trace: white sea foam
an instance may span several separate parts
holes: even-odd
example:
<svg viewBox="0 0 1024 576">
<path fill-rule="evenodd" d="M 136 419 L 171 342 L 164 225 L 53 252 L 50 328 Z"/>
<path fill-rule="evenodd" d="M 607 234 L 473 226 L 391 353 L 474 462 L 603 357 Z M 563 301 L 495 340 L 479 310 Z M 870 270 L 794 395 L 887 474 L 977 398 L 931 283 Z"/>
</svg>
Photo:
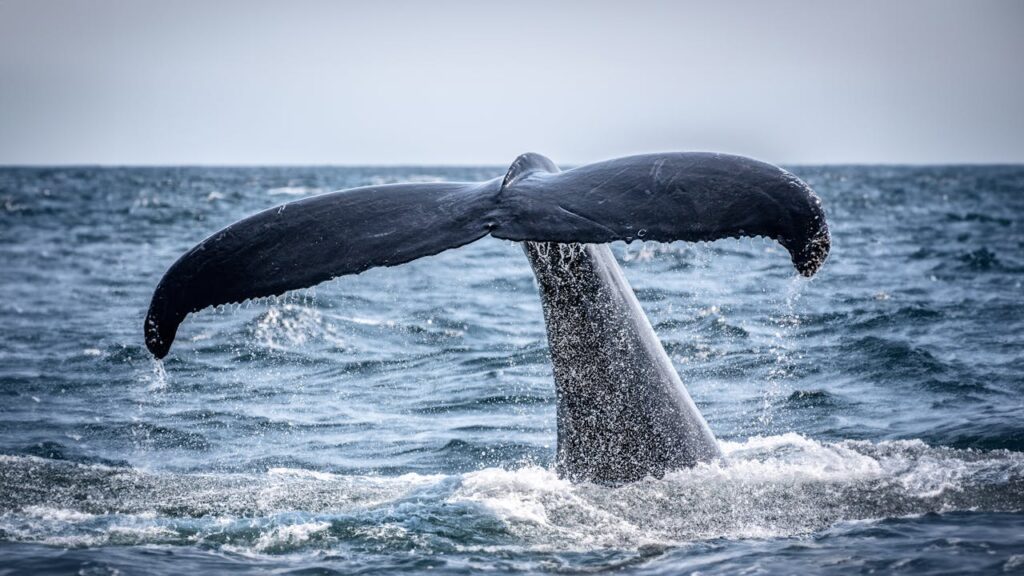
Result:
<svg viewBox="0 0 1024 576">
<path fill-rule="evenodd" d="M 27 517 L 48 521 L 74 523 L 86 521 L 95 518 L 95 515 L 89 514 L 74 510 L 50 507 L 39 505 L 32 505 L 26 507 L 22 510 L 23 514 Z"/>
<path fill-rule="evenodd" d="M 340 317 L 340 319 L 356 324 L 372 326 L 386 326 L 390 327 L 396 324 L 394 320 L 384 320 L 362 317 Z"/>
<path fill-rule="evenodd" d="M 269 469 L 267 473 L 272 476 L 281 476 L 290 477 L 309 478 L 319 480 L 328 481 L 337 479 L 336 475 L 330 473 L 313 470 L 289 468 L 278 467 Z"/>
<path fill-rule="evenodd" d="M 509 537 L 503 546 L 541 550 L 576 550 L 612 547 L 620 549 L 678 545 L 706 539 L 783 537 L 810 533 L 843 522 L 957 510 L 1016 510 L 1024 506 L 1020 493 L 1003 487 L 1024 481 L 1024 454 L 1005 451 L 984 452 L 930 447 L 919 441 L 868 442 L 864 441 L 820 442 L 794 433 L 721 443 L 725 459 L 618 487 L 569 483 L 551 470 L 531 465 L 517 469 L 490 468 L 458 475 L 367 476 L 335 474 L 316 470 L 276 467 L 263 474 L 154 474 L 134 469 L 75 464 L 21 456 L 0 456 L 0 492 L 9 496 L 0 523 L 8 539 L 74 546 L 114 543 L 204 543 L 244 552 L 274 554 L 303 548 L 330 546 L 329 528 L 340 518 L 350 533 L 376 546 L 431 549 L 439 540 L 431 525 L 504 530 Z M 17 504 L 25 481 L 41 477 L 53 477 L 24 505 Z M 465 550 L 475 545 L 461 541 L 450 544 Z M 180 510 L 174 517 L 166 516 L 166 510 Z"/>
<path fill-rule="evenodd" d="M 675 545 L 697 539 L 720 538 L 778 537 L 812 532 L 844 520 L 887 517 L 894 511 L 939 511 L 959 509 L 966 501 L 975 509 L 979 501 L 968 496 L 972 490 L 982 490 L 986 471 L 1001 469 L 1004 477 L 1024 477 L 1024 454 L 995 453 L 979 458 L 979 453 L 933 449 L 918 441 L 872 443 L 862 442 L 821 443 L 796 434 L 752 438 L 744 442 L 722 442 L 725 461 L 706 464 L 620 487 L 569 484 L 550 471 L 533 467 L 510 471 L 491 469 L 465 475 L 450 501 L 479 503 L 504 522 L 510 531 L 528 540 L 566 548 L 585 548 L 595 546 L 635 547 L 647 545 Z M 998 507 L 1020 505 L 994 501 L 985 504 Z"/>
<path fill-rule="evenodd" d="M 568 493 L 572 487 L 567 481 L 560 479 L 550 471 L 537 467 L 528 467 L 513 471 L 493 468 L 467 474 L 463 477 L 460 488 L 448 499 L 452 502 L 466 501 L 481 503 L 505 521 L 526 522 L 542 525 L 549 525 L 546 507 L 543 502 L 552 498 L 555 493 Z"/>
<path fill-rule="evenodd" d="M 322 521 L 275 526 L 268 531 L 262 533 L 253 545 L 254 549 L 261 552 L 286 547 L 291 548 L 305 543 L 315 534 L 326 531 L 330 527 L 330 523 Z"/>
<path fill-rule="evenodd" d="M 324 192 L 324 189 L 315 187 L 293 186 L 285 186 L 283 187 L 272 188 L 267 190 L 267 194 L 273 196 L 279 195 L 294 196 L 305 196 L 312 195 Z"/>
</svg>

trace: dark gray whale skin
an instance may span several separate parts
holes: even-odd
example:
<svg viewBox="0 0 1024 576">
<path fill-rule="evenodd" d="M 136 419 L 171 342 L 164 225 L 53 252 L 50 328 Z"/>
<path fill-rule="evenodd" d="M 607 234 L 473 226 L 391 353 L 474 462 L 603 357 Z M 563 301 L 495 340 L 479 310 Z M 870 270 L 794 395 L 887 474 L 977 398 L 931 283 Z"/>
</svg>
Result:
<svg viewBox="0 0 1024 576">
<path fill-rule="evenodd" d="M 789 251 L 794 266 L 802 275 L 813 276 L 827 257 L 831 241 L 820 200 L 804 182 L 778 167 L 744 157 L 710 153 L 667 153 L 627 157 L 583 166 L 562 172 L 546 157 L 526 153 L 515 160 L 504 177 L 478 183 L 422 183 L 364 187 L 310 197 L 269 209 L 230 225 L 194 247 L 170 267 L 155 290 L 144 325 L 147 348 L 159 359 L 168 353 L 179 326 L 188 314 L 211 306 L 276 295 L 377 266 L 393 266 L 473 242 L 487 235 L 522 242 L 541 291 L 558 399 L 558 444 L 556 466 L 560 475 L 573 480 L 617 484 L 712 460 L 721 456 L 712 432 L 686 391 L 606 243 L 618 240 L 701 241 L 727 237 L 762 236 L 775 239 Z"/>
<path fill-rule="evenodd" d="M 528 242 L 523 245 L 540 288 L 557 393 L 557 473 L 571 480 L 615 484 L 626 483 L 720 457 L 719 447 L 707 423 L 688 394 L 608 246 Z"/>
</svg>

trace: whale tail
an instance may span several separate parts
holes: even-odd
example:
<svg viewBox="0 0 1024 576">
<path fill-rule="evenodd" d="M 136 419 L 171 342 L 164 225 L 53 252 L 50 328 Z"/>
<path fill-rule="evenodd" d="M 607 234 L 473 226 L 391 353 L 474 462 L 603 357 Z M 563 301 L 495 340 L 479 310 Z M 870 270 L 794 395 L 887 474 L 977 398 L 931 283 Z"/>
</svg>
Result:
<svg viewBox="0 0 1024 576">
<path fill-rule="evenodd" d="M 202 241 L 178 259 L 165 274 L 155 290 L 145 322 L 146 347 L 159 359 L 170 350 L 178 326 L 189 313 L 211 306 L 282 294 L 291 290 L 312 286 L 337 276 L 359 273 L 372 267 L 393 266 L 469 243 L 487 235 L 488 229 L 482 218 L 489 205 L 486 195 L 472 184 L 419 183 L 361 188 L 309 197 L 266 210 L 233 224 Z"/>
<path fill-rule="evenodd" d="M 418 183 L 363 187 L 310 197 L 266 210 L 228 226 L 192 248 L 169 268 L 155 290 L 144 325 L 147 348 L 159 359 L 168 353 L 179 326 L 188 314 L 208 307 L 279 294 L 378 266 L 393 266 L 471 243 L 489 234 L 508 240 L 569 243 L 604 243 L 618 240 L 699 241 L 742 236 L 765 236 L 779 241 L 789 252 L 798 272 L 810 276 L 821 266 L 829 251 L 829 233 L 819 199 L 807 185 L 783 169 L 747 158 L 710 153 L 673 153 L 635 156 L 587 165 L 561 172 L 547 157 L 527 153 L 517 158 L 503 178 L 477 183 Z"/>
</svg>

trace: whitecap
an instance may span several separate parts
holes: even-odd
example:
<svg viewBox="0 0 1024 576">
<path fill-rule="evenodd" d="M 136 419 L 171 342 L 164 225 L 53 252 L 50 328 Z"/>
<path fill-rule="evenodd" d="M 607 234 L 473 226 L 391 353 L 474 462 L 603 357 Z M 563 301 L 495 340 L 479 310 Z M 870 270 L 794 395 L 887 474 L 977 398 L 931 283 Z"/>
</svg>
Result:
<svg viewBox="0 0 1024 576">
<path fill-rule="evenodd" d="M 305 196 L 317 194 L 324 191 L 322 188 L 298 186 L 285 186 L 268 189 L 266 194 L 273 196 L 277 195 L 298 196 Z"/>
</svg>

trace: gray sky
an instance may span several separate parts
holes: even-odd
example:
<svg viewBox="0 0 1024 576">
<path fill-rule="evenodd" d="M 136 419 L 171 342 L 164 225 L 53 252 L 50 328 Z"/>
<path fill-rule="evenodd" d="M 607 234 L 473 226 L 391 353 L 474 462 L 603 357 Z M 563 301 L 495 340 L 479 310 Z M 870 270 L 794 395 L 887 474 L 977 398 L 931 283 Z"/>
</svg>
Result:
<svg viewBox="0 0 1024 576">
<path fill-rule="evenodd" d="M 211 164 L 507 164 L 520 152 L 536 150 L 565 165 L 633 153 L 670 150 L 720 150 L 782 163 L 858 163 L 1024 162 L 1024 1 L 947 0 L 684 2 L 325 2 L 161 2 L 94 0 L 0 0 L 0 163 Z"/>
</svg>

